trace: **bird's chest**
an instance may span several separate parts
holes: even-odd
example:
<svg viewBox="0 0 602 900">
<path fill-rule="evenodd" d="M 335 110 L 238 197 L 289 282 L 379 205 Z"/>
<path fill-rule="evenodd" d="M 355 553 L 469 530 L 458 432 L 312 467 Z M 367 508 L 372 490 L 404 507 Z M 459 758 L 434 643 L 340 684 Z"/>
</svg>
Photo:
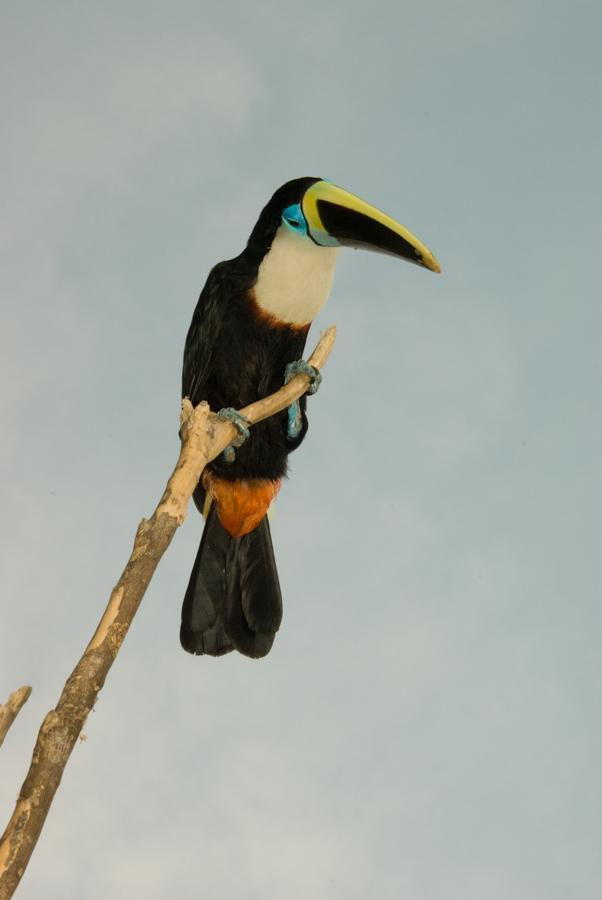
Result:
<svg viewBox="0 0 602 900">
<path fill-rule="evenodd" d="M 253 292 L 255 302 L 260 310 L 267 315 L 284 324 L 300 326 L 309 324 L 326 303 L 332 287 L 337 249 L 319 247 L 307 238 L 291 233 L 282 226 L 278 231 L 270 249 L 261 262 Z"/>
<path fill-rule="evenodd" d="M 280 322 L 260 309 L 251 291 L 236 296 L 230 303 L 219 333 L 212 349 L 210 369 L 207 376 L 203 397 L 214 409 L 229 406 L 239 408 L 279 389 L 284 383 L 285 369 L 288 363 L 301 358 L 309 326 L 296 326 Z"/>
</svg>

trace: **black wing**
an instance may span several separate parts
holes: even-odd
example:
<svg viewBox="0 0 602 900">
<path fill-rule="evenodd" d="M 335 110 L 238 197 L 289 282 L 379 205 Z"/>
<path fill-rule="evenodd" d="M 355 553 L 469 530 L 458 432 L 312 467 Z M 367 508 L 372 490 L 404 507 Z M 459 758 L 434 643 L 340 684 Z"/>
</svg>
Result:
<svg viewBox="0 0 602 900">
<path fill-rule="evenodd" d="M 224 315 L 224 307 L 228 297 L 229 290 L 224 263 L 219 263 L 210 272 L 195 309 L 185 343 L 182 378 L 182 397 L 189 397 L 191 403 L 195 406 L 204 399 L 206 381 L 211 372 L 213 352 L 222 327 Z"/>
</svg>

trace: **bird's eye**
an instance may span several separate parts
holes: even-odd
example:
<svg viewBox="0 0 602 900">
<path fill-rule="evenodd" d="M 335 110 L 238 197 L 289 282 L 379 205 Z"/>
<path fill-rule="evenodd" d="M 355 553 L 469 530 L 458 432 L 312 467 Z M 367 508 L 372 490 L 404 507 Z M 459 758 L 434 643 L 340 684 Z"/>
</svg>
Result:
<svg viewBox="0 0 602 900">
<path fill-rule="evenodd" d="M 299 204 L 293 204 L 285 209 L 282 214 L 282 221 L 290 228 L 299 232 L 306 233 L 306 228 L 305 219 Z"/>
</svg>

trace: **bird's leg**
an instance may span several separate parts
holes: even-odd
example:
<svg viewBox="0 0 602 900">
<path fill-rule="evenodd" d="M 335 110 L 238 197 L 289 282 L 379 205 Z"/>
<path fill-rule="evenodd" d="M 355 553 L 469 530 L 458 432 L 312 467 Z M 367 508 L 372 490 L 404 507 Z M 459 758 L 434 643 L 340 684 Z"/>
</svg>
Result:
<svg viewBox="0 0 602 900">
<path fill-rule="evenodd" d="M 221 408 L 217 414 L 221 418 L 232 423 L 238 431 L 238 435 L 232 443 L 223 451 L 223 455 L 225 462 L 230 463 L 234 462 L 236 455 L 235 450 L 241 446 L 249 437 L 250 433 L 249 429 L 250 423 L 248 419 L 233 408 Z"/>
<path fill-rule="evenodd" d="M 296 374 L 304 374 L 309 376 L 310 380 L 306 393 L 311 395 L 317 392 L 321 383 L 322 376 L 319 370 L 304 360 L 302 359 L 290 363 L 286 366 L 284 384 L 288 383 Z M 288 408 L 288 416 L 287 435 L 290 440 L 294 440 L 300 433 L 303 426 L 301 411 L 299 401 L 295 400 Z"/>
</svg>

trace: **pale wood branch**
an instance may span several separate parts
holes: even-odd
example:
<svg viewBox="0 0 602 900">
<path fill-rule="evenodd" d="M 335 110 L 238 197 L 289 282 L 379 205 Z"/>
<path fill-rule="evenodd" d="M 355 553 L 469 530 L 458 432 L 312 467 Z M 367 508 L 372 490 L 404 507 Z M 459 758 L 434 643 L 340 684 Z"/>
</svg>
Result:
<svg viewBox="0 0 602 900">
<path fill-rule="evenodd" d="M 8 732 L 23 705 L 27 702 L 32 690 L 30 686 L 24 686 L 11 693 L 5 705 L 0 704 L 0 747 L 1 747 Z"/>
<path fill-rule="evenodd" d="M 47 714 L 40 728 L 29 771 L 23 784 L 12 816 L 0 841 L 0 900 L 6 900 L 13 896 L 31 856 L 70 755 L 89 713 L 93 707 L 159 561 L 169 545 L 177 528 L 184 520 L 190 498 L 206 465 L 223 451 L 237 435 L 235 427 L 212 413 L 205 402 L 194 408 L 186 398 L 182 403 L 181 424 L 181 448 L 177 463 L 158 505 L 150 519 L 143 519 L 138 527 L 132 552 L 95 632 L 84 653 L 66 683 L 56 707 Z M 308 375 L 298 374 L 277 392 L 240 410 L 252 425 L 282 410 L 305 393 L 309 383 Z M 317 368 L 322 368 L 334 344 L 337 329 L 333 326 L 323 333 L 309 362 Z"/>
</svg>

